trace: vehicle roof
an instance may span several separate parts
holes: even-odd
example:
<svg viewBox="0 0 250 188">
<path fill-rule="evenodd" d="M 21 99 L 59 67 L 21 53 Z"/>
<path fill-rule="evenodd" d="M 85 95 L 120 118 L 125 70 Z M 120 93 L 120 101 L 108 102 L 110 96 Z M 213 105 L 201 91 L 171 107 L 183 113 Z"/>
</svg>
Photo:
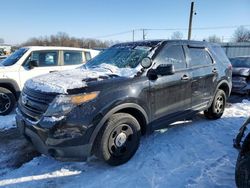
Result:
<svg viewBox="0 0 250 188">
<path fill-rule="evenodd" d="M 24 46 L 24 48 L 28 48 L 34 50 L 69 50 L 84 51 L 99 51 L 97 50 L 83 48 L 67 47 L 51 46 Z"/>
<path fill-rule="evenodd" d="M 128 42 L 120 43 L 113 46 L 113 47 L 126 46 L 138 46 L 143 45 L 153 47 L 159 44 L 160 43 L 167 43 L 171 42 L 183 44 L 187 44 L 188 46 L 188 44 L 199 45 L 205 46 L 210 45 L 214 46 L 215 44 L 216 46 L 219 44 L 214 43 L 210 43 L 206 41 L 202 41 L 188 40 L 172 40 L 161 39 L 157 40 L 146 40 L 142 41 Z"/>
</svg>

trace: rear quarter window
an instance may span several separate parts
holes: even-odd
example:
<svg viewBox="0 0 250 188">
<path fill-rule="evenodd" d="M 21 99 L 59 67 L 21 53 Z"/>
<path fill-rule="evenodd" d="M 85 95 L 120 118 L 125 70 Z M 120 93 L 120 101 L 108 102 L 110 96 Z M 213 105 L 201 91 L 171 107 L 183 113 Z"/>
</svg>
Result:
<svg viewBox="0 0 250 188">
<path fill-rule="evenodd" d="M 214 62 L 213 61 L 211 57 L 207 51 L 206 52 L 205 48 L 188 48 L 189 60 L 191 68 L 192 67 L 199 66 L 210 65 Z"/>
<path fill-rule="evenodd" d="M 212 50 L 214 53 L 217 59 L 221 62 L 225 63 L 229 63 L 229 60 L 227 56 L 226 55 L 225 51 L 219 46 L 212 46 Z"/>
</svg>

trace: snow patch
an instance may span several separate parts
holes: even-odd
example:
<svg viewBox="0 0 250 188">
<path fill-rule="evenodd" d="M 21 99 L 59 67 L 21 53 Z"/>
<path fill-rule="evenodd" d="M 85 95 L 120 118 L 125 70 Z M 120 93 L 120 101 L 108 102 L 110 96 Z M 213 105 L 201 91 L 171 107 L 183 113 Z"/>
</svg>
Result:
<svg viewBox="0 0 250 188">
<path fill-rule="evenodd" d="M 19 183 L 23 183 L 31 181 L 35 181 L 40 180 L 49 179 L 63 177 L 77 175 L 81 173 L 81 171 L 73 171 L 66 169 L 62 168 L 62 169 L 55 171 L 51 173 L 41 174 L 42 175 L 27 176 L 18 178 L 8 179 L 0 181 L 0 186 L 5 186 Z"/>
<path fill-rule="evenodd" d="M 15 118 L 15 114 L 10 114 L 12 115 L 0 116 L 1 121 L 0 122 L 0 130 L 7 130 L 13 128 L 17 127 L 16 126 Z"/>
<path fill-rule="evenodd" d="M 214 121 L 206 120 L 203 115 L 199 114 L 191 121 L 181 121 L 174 124 L 170 128 L 157 131 L 146 137 L 142 138 L 140 146 L 134 157 L 128 163 L 114 168 L 107 165 L 93 157 L 87 163 L 75 162 L 60 162 L 45 156 L 38 157 L 20 167 L 20 168 L 13 170 L 0 177 L 0 186 L 7 187 L 23 187 L 27 188 L 52 187 L 108 187 L 112 188 L 119 187 L 202 187 L 206 188 L 215 187 L 235 188 L 234 177 L 235 163 L 237 158 L 238 152 L 233 146 L 233 139 L 247 116 L 248 117 L 250 110 L 249 100 L 245 100 L 241 103 L 229 104 L 225 110 L 223 117 Z"/>
<path fill-rule="evenodd" d="M 45 117 L 44 116 L 43 121 L 48 122 L 56 122 L 60 121 L 65 118 L 65 116 L 57 117 L 51 116 L 53 117 Z"/>
</svg>

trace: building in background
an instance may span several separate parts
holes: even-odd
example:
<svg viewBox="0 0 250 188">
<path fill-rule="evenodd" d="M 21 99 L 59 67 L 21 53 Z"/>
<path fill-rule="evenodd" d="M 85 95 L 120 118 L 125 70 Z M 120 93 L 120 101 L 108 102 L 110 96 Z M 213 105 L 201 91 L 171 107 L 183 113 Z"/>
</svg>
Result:
<svg viewBox="0 0 250 188">
<path fill-rule="evenodd" d="M 241 56 L 250 56 L 250 42 L 240 42 L 238 43 L 222 43 L 220 44 L 225 51 L 227 56 L 229 57 L 227 58 L 231 58 Z"/>
</svg>

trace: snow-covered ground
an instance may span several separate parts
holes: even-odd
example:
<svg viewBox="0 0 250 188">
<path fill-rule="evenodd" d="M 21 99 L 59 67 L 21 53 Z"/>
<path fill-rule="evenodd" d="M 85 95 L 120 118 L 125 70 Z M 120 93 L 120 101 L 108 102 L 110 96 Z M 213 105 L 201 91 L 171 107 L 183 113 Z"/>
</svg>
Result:
<svg viewBox="0 0 250 188">
<path fill-rule="evenodd" d="M 11 128 L 15 128 L 16 127 L 15 122 L 15 117 L 14 112 L 13 114 L 4 116 L 0 116 L 0 131 L 6 130 Z"/>
<path fill-rule="evenodd" d="M 141 187 L 145 188 L 150 187 L 208 187 L 235 187 L 234 178 L 234 169 L 238 152 L 232 147 L 232 141 L 242 123 L 250 113 L 250 101 L 244 99 L 242 103 L 233 103 L 228 105 L 224 115 L 221 119 L 215 121 L 211 121 L 204 118 L 202 114 L 198 115 L 191 121 L 175 123 L 172 128 L 156 131 L 149 136 L 142 138 L 141 144 L 139 149 L 133 158 L 126 164 L 116 167 L 111 167 L 93 157 L 87 162 L 60 162 L 48 157 L 44 156 L 35 157 L 30 161 L 15 169 L 11 168 L 7 165 L 4 169 L 0 168 L 0 174 L 3 173 L 0 178 L 0 187 L 23 187 L 27 188 L 40 187 L 121 187 Z M 12 123 L 13 116 L 0 117 L 1 125 Z M 11 154 L 13 148 L 8 148 Z"/>
</svg>

